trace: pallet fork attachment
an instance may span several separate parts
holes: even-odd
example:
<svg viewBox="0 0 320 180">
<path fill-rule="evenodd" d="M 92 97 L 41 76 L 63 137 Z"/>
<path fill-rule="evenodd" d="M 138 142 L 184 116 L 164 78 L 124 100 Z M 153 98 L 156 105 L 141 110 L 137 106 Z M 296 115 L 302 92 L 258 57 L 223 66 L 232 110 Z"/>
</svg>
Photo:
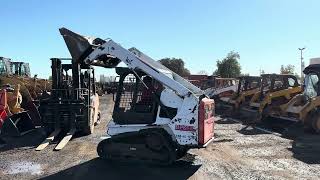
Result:
<svg viewBox="0 0 320 180">
<path fill-rule="evenodd" d="M 36 149 L 36 151 L 40 151 L 47 147 L 54 139 L 60 132 L 62 130 L 60 129 L 61 128 L 57 129 L 50 134 Z"/>
<path fill-rule="evenodd" d="M 67 134 L 60 142 L 55 148 L 54 150 L 59 151 L 64 148 L 66 144 L 70 141 L 73 135 L 75 134 L 76 130 L 75 128 L 72 128 Z"/>
</svg>

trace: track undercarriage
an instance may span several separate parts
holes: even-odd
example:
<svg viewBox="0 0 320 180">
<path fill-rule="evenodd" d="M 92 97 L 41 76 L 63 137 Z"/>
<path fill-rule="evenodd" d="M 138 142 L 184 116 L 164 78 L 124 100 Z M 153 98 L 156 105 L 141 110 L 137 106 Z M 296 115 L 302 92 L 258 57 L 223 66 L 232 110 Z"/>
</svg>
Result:
<svg viewBox="0 0 320 180">
<path fill-rule="evenodd" d="M 171 163 L 185 155 L 188 149 L 177 148 L 177 145 L 173 143 L 170 136 L 164 130 L 160 129 L 147 129 L 136 132 L 132 132 L 120 134 L 104 140 L 99 143 L 97 150 L 100 157 L 106 160 L 114 162 L 133 162 L 153 164 L 164 165 L 172 164 Z"/>
</svg>

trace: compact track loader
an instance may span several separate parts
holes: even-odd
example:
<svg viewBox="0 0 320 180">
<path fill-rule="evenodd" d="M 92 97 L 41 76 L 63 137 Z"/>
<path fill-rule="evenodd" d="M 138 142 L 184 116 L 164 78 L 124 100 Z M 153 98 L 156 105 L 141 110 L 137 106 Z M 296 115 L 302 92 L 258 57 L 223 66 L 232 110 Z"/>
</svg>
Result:
<svg viewBox="0 0 320 180">
<path fill-rule="evenodd" d="M 320 83 L 319 79 L 320 75 L 320 63 L 316 64 L 311 64 L 304 69 L 305 78 L 303 88 L 303 93 L 297 95 L 291 100 L 287 103 L 281 106 L 282 112 L 280 118 L 284 120 L 294 121 L 296 122 L 300 122 L 304 125 L 306 129 L 312 130 L 320 134 Z M 279 116 L 274 116 L 278 118 Z"/>
<path fill-rule="evenodd" d="M 293 75 L 266 74 L 261 75 L 262 79 L 260 91 L 255 93 L 251 99 L 249 104 L 240 108 L 240 112 L 241 116 L 245 118 L 246 122 L 255 123 L 265 119 L 270 116 L 276 114 L 280 114 L 281 112 L 280 106 L 290 101 L 293 97 L 301 92 L 301 87 L 298 82 L 297 78 Z"/>
<path fill-rule="evenodd" d="M 112 119 L 107 127 L 107 135 L 111 137 L 100 142 L 97 148 L 98 155 L 104 159 L 112 161 L 134 161 L 161 164 L 170 164 L 185 154 L 188 149 L 205 147 L 213 140 L 214 134 L 213 130 L 214 126 L 214 101 L 206 97 L 202 90 L 193 85 L 158 62 L 152 59 L 135 48 L 126 49 L 110 39 L 106 40 L 85 37 L 72 32 L 62 27 L 60 31 L 65 40 L 73 59 L 87 64 L 109 68 L 114 68 L 122 61 L 128 68 L 117 67 L 116 72 L 120 77 L 119 84 L 116 95 L 114 109 Z"/>
<path fill-rule="evenodd" d="M 238 112 L 241 105 L 242 106 L 247 105 L 250 101 L 252 97 L 255 93 L 259 92 L 259 88 L 261 83 L 261 77 L 251 76 L 242 76 L 238 78 L 238 82 L 236 92 L 231 96 L 226 97 L 222 96 L 214 97 L 216 104 L 216 111 L 218 114 L 231 116 L 233 115 L 237 115 Z"/>
</svg>

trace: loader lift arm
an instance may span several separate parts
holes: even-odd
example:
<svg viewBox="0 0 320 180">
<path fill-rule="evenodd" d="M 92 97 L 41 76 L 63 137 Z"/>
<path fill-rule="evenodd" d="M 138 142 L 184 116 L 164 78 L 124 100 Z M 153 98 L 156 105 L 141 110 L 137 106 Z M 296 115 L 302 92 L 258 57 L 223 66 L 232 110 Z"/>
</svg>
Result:
<svg viewBox="0 0 320 180">
<path fill-rule="evenodd" d="M 66 29 L 67 28 L 61 28 L 60 31 L 66 42 L 71 42 L 66 44 L 67 45 L 72 56 L 76 61 L 86 64 L 108 68 L 113 68 L 117 66 L 121 61 L 127 65 L 132 71 L 139 70 L 143 70 L 144 72 L 163 84 L 173 90 L 182 97 L 187 96 L 191 92 L 195 94 L 201 95 L 203 94 L 202 90 L 196 87 L 161 64 L 152 59 L 135 48 L 132 48 L 128 50 L 124 48 L 120 45 L 109 39 L 105 41 L 100 39 L 96 39 L 90 38 L 84 39 L 84 37 Z M 81 41 L 76 41 L 73 39 L 82 39 Z M 93 44 L 88 43 L 90 40 Z M 100 42 L 95 44 L 95 42 Z"/>
</svg>

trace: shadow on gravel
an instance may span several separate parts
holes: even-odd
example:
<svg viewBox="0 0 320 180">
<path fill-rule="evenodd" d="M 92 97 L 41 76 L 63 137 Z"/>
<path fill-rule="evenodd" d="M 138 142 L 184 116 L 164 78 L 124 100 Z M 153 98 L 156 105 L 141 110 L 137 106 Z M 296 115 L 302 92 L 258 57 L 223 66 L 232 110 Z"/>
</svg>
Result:
<svg viewBox="0 0 320 180">
<path fill-rule="evenodd" d="M 238 132 L 241 134 L 246 135 L 256 135 L 267 134 L 271 134 L 251 127 L 249 126 L 247 126 L 237 131 Z"/>
<path fill-rule="evenodd" d="M 38 145 L 45 139 L 45 135 L 41 129 L 35 129 L 35 130 L 28 133 L 20 137 L 2 137 L 2 139 L 7 143 L 0 148 L 0 152 L 3 152 L 17 148 L 33 148 Z"/>
<path fill-rule="evenodd" d="M 109 180 L 118 179 L 136 179 L 157 180 L 155 179 L 164 180 L 169 179 L 182 180 L 187 179 L 193 175 L 202 165 L 194 165 L 190 162 L 181 160 L 174 163 L 173 165 L 165 167 L 132 164 L 125 165 L 127 164 L 109 163 L 98 158 L 94 159 L 89 161 L 70 168 L 52 175 L 43 178 L 41 179 L 48 180 L 53 180 L 57 179 L 62 180 L 69 180 L 73 179 L 80 180 L 88 180 L 111 179 Z"/>
<path fill-rule="evenodd" d="M 294 141 L 292 144 L 292 148 L 289 148 L 289 150 L 293 152 L 293 157 L 305 163 L 310 164 L 320 164 L 320 154 L 319 156 L 320 148 L 320 136 L 318 135 L 305 135 L 302 137 L 300 137 L 294 140 Z"/>
<path fill-rule="evenodd" d="M 215 123 L 220 124 L 239 124 L 239 122 L 237 122 L 227 119 L 222 119 L 215 121 Z"/>
<path fill-rule="evenodd" d="M 39 128 L 38 128 L 20 137 L 0 137 L 7 143 L 1 146 L 0 147 L 0 152 L 4 152 L 10 150 L 18 148 L 22 148 L 31 149 L 36 148 L 40 143 L 44 141 L 47 136 L 43 129 Z M 67 133 L 68 132 L 62 132 L 49 144 L 58 144 L 63 138 Z M 85 136 L 87 136 L 82 133 L 76 132 L 72 138 L 73 139 L 80 138 Z"/>
</svg>

